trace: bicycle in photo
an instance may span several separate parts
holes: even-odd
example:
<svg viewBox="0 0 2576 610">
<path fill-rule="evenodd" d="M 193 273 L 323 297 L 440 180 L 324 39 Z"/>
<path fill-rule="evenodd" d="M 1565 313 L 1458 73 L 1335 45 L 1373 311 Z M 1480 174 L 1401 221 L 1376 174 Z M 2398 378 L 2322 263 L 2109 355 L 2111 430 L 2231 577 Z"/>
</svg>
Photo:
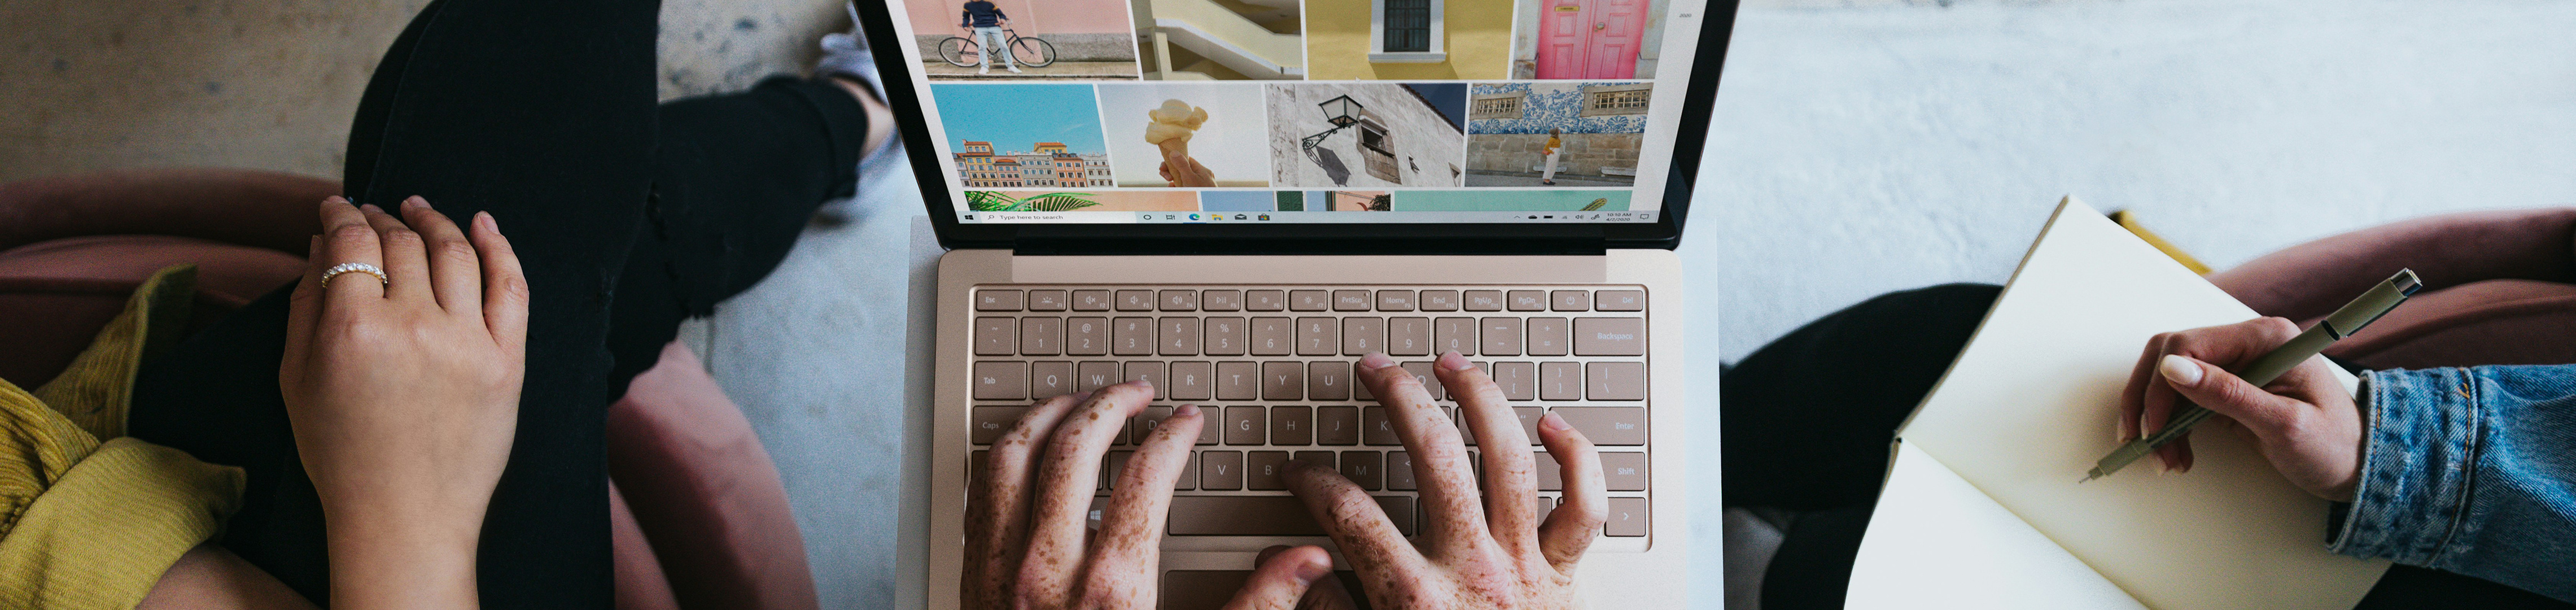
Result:
<svg viewBox="0 0 2576 610">
<path fill-rule="evenodd" d="M 1019 36 L 1015 30 L 1005 28 L 1005 33 L 1011 60 L 1020 66 L 1033 67 L 1044 67 L 1053 63 L 1057 56 L 1052 44 L 1041 39 Z M 952 36 L 940 41 L 937 48 L 942 59 L 956 67 L 974 67 L 982 65 L 980 45 L 970 36 Z"/>
</svg>

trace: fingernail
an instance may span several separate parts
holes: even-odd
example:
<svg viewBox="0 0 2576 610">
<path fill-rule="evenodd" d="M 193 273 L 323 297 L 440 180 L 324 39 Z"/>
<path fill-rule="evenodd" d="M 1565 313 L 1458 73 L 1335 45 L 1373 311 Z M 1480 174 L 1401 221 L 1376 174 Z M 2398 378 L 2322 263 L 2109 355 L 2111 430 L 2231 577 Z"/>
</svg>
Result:
<svg viewBox="0 0 2576 610">
<path fill-rule="evenodd" d="M 1199 407 L 1194 404 L 1183 404 L 1173 410 L 1172 417 L 1185 417 L 1198 415 L 1200 411 Z"/>
<path fill-rule="evenodd" d="M 497 233 L 497 223 L 487 211 L 478 211 L 475 215 L 474 222 L 482 229 L 488 232 Z"/>
<path fill-rule="evenodd" d="M 406 198 L 402 203 L 403 208 L 428 208 L 430 207 L 424 198 L 416 195 Z"/>
<path fill-rule="evenodd" d="M 1455 351 L 1443 353 L 1436 361 L 1436 366 L 1443 370 L 1455 372 L 1469 370 L 1475 367 L 1464 356 Z"/>
<path fill-rule="evenodd" d="M 1550 412 L 1543 416 L 1539 424 L 1542 429 L 1559 432 L 1563 432 L 1571 429 L 1571 426 L 1556 413 Z"/>
<path fill-rule="evenodd" d="M 334 195 L 332 196 L 326 197 L 325 202 L 346 205 L 350 201 L 341 196 Z"/>
<path fill-rule="evenodd" d="M 1330 566 L 1314 561 L 1301 562 L 1298 567 L 1296 575 L 1298 579 L 1310 584 L 1326 576 L 1330 571 Z"/>
<path fill-rule="evenodd" d="M 308 259 L 318 256 L 319 252 L 319 245 L 321 240 L 320 236 L 316 235 L 309 238 L 308 247 Z"/>
<path fill-rule="evenodd" d="M 1372 371 L 1394 366 L 1395 362 L 1388 356 L 1380 352 L 1370 352 L 1359 361 L 1358 366 L 1364 371 Z"/>
<path fill-rule="evenodd" d="M 2203 371 L 2197 363 L 2190 359 L 2180 355 L 2168 354 L 2159 362 L 2159 372 L 2170 381 L 2183 386 L 2194 386 L 2203 379 Z"/>
<path fill-rule="evenodd" d="M 1139 378 L 1130 380 L 1128 383 L 1136 384 L 1146 388 L 1150 388 L 1153 387 L 1153 383 L 1149 379 Z"/>
<path fill-rule="evenodd" d="M 363 211 L 380 213 L 384 212 L 381 208 L 373 204 L 363 204 L 358 207 Z"/>
</svg>

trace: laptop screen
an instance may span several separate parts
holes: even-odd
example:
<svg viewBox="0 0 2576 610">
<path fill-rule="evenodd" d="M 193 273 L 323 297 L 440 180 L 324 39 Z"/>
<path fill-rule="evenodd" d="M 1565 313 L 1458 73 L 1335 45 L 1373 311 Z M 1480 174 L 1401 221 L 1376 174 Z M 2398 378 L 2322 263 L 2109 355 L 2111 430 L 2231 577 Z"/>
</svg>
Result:
<svg viewBox="0 0 2576 610">
<path fill-rule="evenodd" d="M 954 210 L 951 220 L 964 224 L 1655 223 L 1671 176 L 1685 89 L 1704 17 L 1702 0 L 888 0 L 895 37 L 914 44 L 877 46 L 904 56 L 912 86 L 921 103 L 914 120 L 929 132 L 939 173 Z"/>
</svg>

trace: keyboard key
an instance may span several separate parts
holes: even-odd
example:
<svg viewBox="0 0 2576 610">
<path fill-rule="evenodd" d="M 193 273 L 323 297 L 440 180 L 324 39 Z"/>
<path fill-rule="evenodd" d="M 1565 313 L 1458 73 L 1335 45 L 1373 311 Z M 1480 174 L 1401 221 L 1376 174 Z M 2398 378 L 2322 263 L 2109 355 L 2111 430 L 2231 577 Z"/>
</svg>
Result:
<svg viewBox="0 0 2576 610">
<path fill-rule="evenodd" d="M 1114 490 L 1118 484 L 1118 479 L 1124 467 L 1134 452 L 1130 451 L 1111 451 L 1104 458 L 1104 463 L 1097 479 L 1096 489 L 1101 491 Z"/>
<path fill-rule="evenodd" d="M 1218 362 L 1216 376 L 1216 396 L 1218 400 L 1258 400 L 1258 381 L 1259 373 L 1254 362 Z"/>
<path fill-rule="evenodd" d="M 1106 290 L 1078 290 L 1073 292 L 1073 311 L 1106 311 L 1111 309 L 1111 303 L 1110 292 Z"/>
<path fill-rule="evenodd" d="M 1647 390 L 1644 366 L 1642 362 L 1594 362 L 1586 364 L 1586 396 L 1591 400 L 1645 400 Z"/>
<path fill-rule="evenodd" d="M 1328 291 L 1322 290 L 1291 290 L 1288 296 L 1289 310 L 1294 311 L 1327 311 L 1330 307 L 1330 299 Z"/>
<path fill-rule="evenodd" d="M 1613 537 L 1641 537 L 1647 535 L 1648 525 L 1648 505 L 1645 498 L 1623 497 L 1608 498 L 1608 519 L 1605 525 L 1605 535 Z"/>
<path fill-rule="evenodd" d="M 1262 395 L 1264 400 L 1281 401 L 1293 401 L 1302 400 L 1305 382 L 1304 367 L 1299 362 L 1264 362 L 1262 369 Z"/>
<path fill-rule="evenodd" d="M 1174 490 L 1191 490 L 1197 488 L 1200 466 L 1197 452 L 1191 452 L 1174 485 Z"/>
<path fill-rule="evenodd" d="M 1267 426 L 1265 408 L 1257 406 L 1234 406 L 1224 408 L 1222 423 L 1224 440 L 1226 445 L 1265 445 Z"/>
<path fill-rule="evenodd" d="M 1541 400 L 1582 400 L 1583 380 L 1581 363 L 1569 362 L 1548 362 L 1540 365 L 1540 380 Z"/>
<path fill-rule="evenodd" d="M 1160 309 L 1164 311 L 1195 311 L 1199 309 L 1200 301 L 1199 292 L 1194 290 L 1163 290 L 1159 292 L 1160 304 Z"/>
<path fill-rule="evenodd" d="M 1455 290 L 1424 290 L 1419 293 L 1420 299 L 1420 311 L 1457 311 L 1460 307 L 1460 292 Z"/>
<path fill-rule="evenodd" d="M 1115 355 L 1149 355 L 1153 353 L 1156 341 L 1154 319 L 1141 317 L 1122 317 L 1111 320 L 1111 352 Z"/>
<path fill-rule="evenodd" d="M 1333 361 L 1308 362 L 1307 391 L 1307 400 L 1332 400 L 1336 401 L 1349 399 L 1353 382 L 1351 375 L 1352 366 L 1348 363 Z"/>
<path fill-rule="evenodd" d="M 1533 290 L 1514 290 L 1509 292 L 1509 309 L 1513 311 L 1542 311 L 1546 309 L 1547 303 L 1547 297 L 1545 291 Z"/>
<path fill-rule="evenodd" d="M 1221 610 L 1227 605 L 1254 573 L 1249 570 L 1173 570 L 1164 572 L 1160 588 L 1160 610 Z M 1351 571 L 1338 571 L 1333 574 L 1341 580 L 1346 591 L 1359 591 L 1363 590 Z"/>
<path fill-rule="evenodd" d="M 1250 290 L 1245 292 L 1245 304 L 1243 308 L 1246 311 L 1280 311 L 1286 308 L 1286 296 L 1284 291 L 1276 290 Z"/>
<path fill-rule="evenodd" d="M 1075 392 L 1073 363 L 1063 361 L 1033 362 L 1030 389 L 1030 395 L 1035 398 L 1048 398 Z"/>
<path fill-rule="evenodd" d="M 983 289 L 976 292 L 978 298 L 976 305 L 977 311 L 1017 311 L 1022 309 L 1024 293 L 1018 290 L 1003 290 Z"/>
<path fill-rule="evenodd" d="M 1150 438 L 1151 433 L 1172 415 L 1174 408 L 1170 407 L 1148 407 L 1131 420 L 1131 437 L 1140 445 Z"/>
<path fill-rule="evenodd" d="M 1360 423 L 1359 408 L 1350 406 L 1326 406 L 1316 408 L 1317 421 L 1315 427 L 1317 444 L 1346 446 L 1358 444 L 1360 437 Z"/>
<path fill-rule="evenodd" d="M 1085 513 L 1087 517 L 1087 526 L 1093 531 L 1097 531 L 1100 527 L 1108 500 L 1108 496 L 1096 496 L 1091 501 Z"/>
<path fill-rule="evenodd" d="M 1393 491 L 1411 491 L 1417 488 L 1415 471 L 1408 451 L 1396 451 L 1385 454 L 1385 489 Z M 1344 458 L 1348 459 L 1348 451 Z"/>
<path fill-rule="evenodd" d="M 1556 311 L 1585 311 L 1590 309 L 1591 303 L 1591 292 L 1584 290 L 1558 290 L 1550 293 L 1551 299 L 1551 308 Z"/>
<path fill-rule="evenodd" d="M 1463 309 L 1467 311 L 1501 311 L 1504 306 L 1504 296 L 1502 291 L 1490 290 L 1470 290 L 1464 292 L 1463 303 Z"/>
<path fill-rule="evenodd" d="M 1646 453 L 1634 452 L 1600 452 L 1599 455 L 1608 491 L 1644 491 L 1648 482 Z"/>
<path fill-rule="evenodd" d="M 1419 356 L 1430 354 L 1432 345 L 1432 324 L 1429 318 L 1406 317 L 1388 319 L 1386 351 L 1389 355 Z"/>
<path fill-rule="evenodd" d="M 975 445 L 989 445 L 998 441 L 1001 436 L 1011 430 L 1029 407 L 986 407 L 980 406 L 970 409 L 970 442 Z"/>
<path fill-rule="evenodd" d="M 1438 354 L 1455 351 L 1463 355 L 1475 355 L 1478 341 L 1477 323 L 1475 318 L 1439 318 L 1434 321 L 1434 339 L 1432 353 Z"/>
<path fill-rule="evenodd" d="M 1108 318 L 1090 317 L 1075 317 L 1066 320 L 1066 333 L 1064 353 L 1068 355 L 1107 355 L 1110 344 L 1109 332 L 1110 322 Z"/>
<path fill-rule="evenodd" d="M 1177 362 L 1170 365 L 1168 397 L 1176 401 L 1203 401 L 1211 399 L 1214 382 L 1213 364 L 1208 362 Z"/>
<path fill-rule="evenodd" d="M 1640 318 L 1576 318 L 1574 322 L 1574 354 L 1581 356 L 1642 356 L 1645 352 L 1644 320 Z"/>
<path fill-rule="evenodd" d="M 1289 495 L 1259 495 L 1255 496 L 1177 496 L 1172 499 L 1167 523 L 1171 535 L 1286 536 L 1320 536 L 1325 532 L 1313 522 L 1302 500 Z M 1210 452 L 1202 464 L 1213 464 L 1218 457 L 1214 454 L 1231 452 Z M 1208 490 L 1231 490 L 1237 488 L 1206 485 Z M 1214 470 L 1203 470 L 1203 474 L 1213 474 Z"/>
<path fill-rule="evenodd" d="M 1286 489 L 1282 475 L 1288 460 L 1287 451 L 1254 451 L 1248 453 L 1246 468 L 1246 489 L 1259 491 L 1268 490 L 1273 491 Z"/>
<path fill-rule="evenodd" d="M 1433 373 L 1433 362 L 1408 362 L 1400 365 L 1405 371 L 1414 375 L 1433 400 L 1446 400 L 1445 388 Z"/>
<path fill-rule="evenodd" d="M 1523 319 L 1515 317 L 1488 317 L 1481 319 L 1481 340 L 1479 350 L 1481 355 L 1496 356 L 1520 355 L 1523 336 Z"/>
<path fill-rule="evenodd" d="M 1060 354 L 1063 346 L 1063 319 L 1054 317 L 1031 317 L 1019 319 L 1020 353 L 1027 355 L 1055 355 Z"/>
<path fill-rule="evenodd" d="M 1201 296 L 1201 308 L 1206 311 L 1240 311 L 1243 306 L 1243 292 L 1235 290 L 1204 290 Z"/>
<path fill-rule="evenodd" d="M 1549 452 L 1542 451 L 1533 451 L 1534 465 L 1533 471 L 1535 475 L 1538 491 L 1562 491 L 1562 467 Z"/>
<path fill-rule="evenodd" d="M 1538 378 L 1538 367 L 1536 363 L 1528 362 L 1495 362 L 1489 370 L 1494 381 L 1506 400 L 1521 401 L 1535 400 L 1537 396 Z"/>
<path fill-rule="evenodd" d="M 1416 292 L 1409 290 L 1379 290 L 1375 292 L 1376 309 L 1380 311 L 1411 311 L 1415 309 Z"/>
<path fill-rule="evenodd" d="M 1386 352 L 1386 322 L 1383 318 L 1365 317 L 1354 317 L 1341 319 L 1342 333 L 1341 342 L 1343 355 L 1359 356 L 1372 352 Z"/>
<path fill-rule="evenodd" d="M 970 455 L 967 473 L 969 485 L 982 486 L 987 478 L 988 450 L 974 450 Z"/>
<path fill-rule="evenodd" d="M 1194 317 L 1164 317 L 1158 321 L 1159 352 L 1163 355 L 1198 355 L 1202 336 L 1201 327 L 1202 319 Z"/>
<path fill-rule="evenodd" d="M 1204 354 L 1214 356 L 1236 356 L 1243 355 L 1249 340 L 1249 326 L 1246 319 L 1238 317 L 1214 317 L 1205 319 Z"/>
<path fill-rule="evenodd" d="M 1402 536 L 1415 536 L 1418 532 L 1415 516 L 1415 499 L 1410 496 L 1375 496 L 1374 499 Z"/>
<path fill-rule="evenodd" d="M 1645 407 L 1557 407 L 1555 412 L 1596 445 L 1613 446 L 1645 445 L 1648 437 Z"/>
<path fill-rule="evenodd" d="M 1325 468 L 1338 469 L 1338 462 L 1335 451 L 1297 451 L 1292 454 L 1292 461 L 1304 461 Z"/>
<path fill-rule="evenodd" d="M 1017 325 L 1012 318 L 1002 317 L 976 317 L 973 341 L 976 355 L 1011 355 L 1016 354 L 1017 345 L 1016 341 Z"/>
<path fill-rule="evenodd" d="M 1123 377 L 1116 362 L 1107 362 L 1092 361 L 1078 363 L 1076 378 L 1077 392 L 1090 392 L 1119 382 Z"/>
<path fill-rule="evenodd" d="M 1067 290 L 1034 290 L 1028 292 L 1028 309 L 1032 311 L 1063 311 L 1067 309 L 1069 303 Z"/>
<path fill-rule="evenodd" d="M 1385 485 L 1381 453 L 1376 451 L 1342 451 L 1340 457 L 1338 468 L 1343 476 L 1366 490 L 1379 490 Z"/>
<path fill-rule="evenodd" d="M 1313 433 L 1312 408 L 1301 406 L 1280 406 L 1271 408 L 1269 416 L 1270 445 L 1296 446 L 1308 445 L 1312 443 Z"/>
<path fill-rule="evenodd" d="M 1302 317 L 1296 319 L 1297 353 L 1301 355 L 1314 356 L 1324 356 L 1335 355 L 1340 352 L 1340 326 L 1338 318 L 1320 317 Z"/>
<path fill-rule="evenodd" d="M 1514 407 L 1513 410 L 1516 418 L 1520 423 L 1523 429 L 1525 437 L 1534 445 L 1540 444 L 1540 437 L 1536 430 L 1539 422 L 1546 411 L 1540 407 Z"/>
<path fill-rule="evenodd" d="M 1164 399 L 1169 385 L 1166 376 L 1165 364 L 1161 362 L 1133 361 L 1124 363 L 1125 372 L 1120 381 L 1144 381 L 1151 385 L 1153 390 L 1153 400 Z"/>
<path fill-rule="evenodd" d="M 1596 293 L 1595 308 L 1600 311 L 1642 311 L 1645 306 L 1645 296 L 1643 291 L 1633 290 L 1603 290 Z"/>
<path fill-rule="evenodd" d="M 1296 340 L 1293 320 L 1289 318 L 1275 317 L 1264 317 L 1251 319 L 1251 355 L 1291 355 Z"/>
<path fill-rule="evenodd" d="M 1366 407 L 1362 409 L 1361 422 L 1365 444 L 1375 446 L 1392 446 L 1401 445 L 1401 441 L 1387 420 L 1387 409 L 1383 407 Z"/>
<path fill-rule="evenodd" d="M 1243 454 L 1238 451 L 1212 451 L 1200 451 L 1200 485 L 1202 489 L 1212 491 L 1230 491 L 1242 489 L 1243 481 Z M 1187 497 L 1176 497 L 1172 514 L 1176 525 L 1183 512 L 1179 508 L 1183 505 L 1178 501 Z M 1301 516 L 1304 511 L 1297 511 Z"/>
<path fill-rule="evenodd" d="M 1119 311 L 1152 311 L 1155 305 L 1153 291 L 1147 290 L 1116 290 L 1115 295 L 1115 309 Z"/>
<path fill-rule="evenodd" d="M 1028 362 L 978 362 L 974 364 L 972 397 L 979 400 L 1027 400 Z"/>
<path fill-rule="evenodd" d="M 1369 290 L 1334 290 L 1333 295 L 1333 310 L 1338 311 L 1369 311 L 1373 303 L 1373 299 Z"/>
<path fill-rule="evenodd" d="M 1544 317 L 1527 319 L 1527 354 L 1533 356 L 1566 356 L 1569 352 L 1569 330 L 1567 318 Z"/>
</svg>

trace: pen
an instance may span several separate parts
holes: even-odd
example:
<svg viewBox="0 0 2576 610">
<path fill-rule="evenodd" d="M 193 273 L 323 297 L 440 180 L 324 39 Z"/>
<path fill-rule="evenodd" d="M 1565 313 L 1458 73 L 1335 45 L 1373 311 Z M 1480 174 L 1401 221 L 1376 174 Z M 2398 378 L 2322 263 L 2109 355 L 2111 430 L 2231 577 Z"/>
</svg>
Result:
<svg viewBox="0 0 2576 610">
<path fill-rule="evenodd" d="M 2410 269 L 2401 269 L 2398 273 L 2369 290 L 2285 343 L 2248 364 L 2236 374 L 2248 383 L 2261 388 L 2320 352 L 2336 341 L 2359 331 L 2404 301 L 2421 287 L 2420 280 Z M 2186 433 L 2193 426 L 2213 414 L 2207 409 L 2194 404 L 2173 417 L 2164 428 L 2123 445 L 2101 459 L 2079 483 L 2105 477 Z"/>
</svg>

